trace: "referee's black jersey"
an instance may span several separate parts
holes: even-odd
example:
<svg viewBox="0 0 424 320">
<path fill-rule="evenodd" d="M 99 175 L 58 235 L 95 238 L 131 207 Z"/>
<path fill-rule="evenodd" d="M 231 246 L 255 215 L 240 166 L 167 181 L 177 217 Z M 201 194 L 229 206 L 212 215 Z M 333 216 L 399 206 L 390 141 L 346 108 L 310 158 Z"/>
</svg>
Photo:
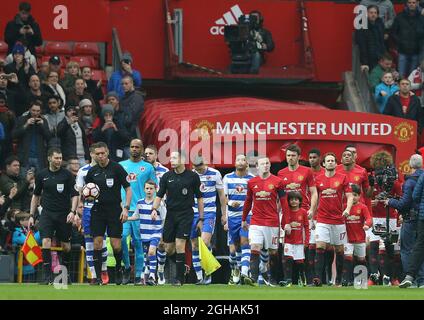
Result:
<svg viewBox="0 0 424 320">
<path fill-rule="evenodd" d="M 108 165 L 104 168 L 99 165 L 92 167 L 87 174 L 85 181 L 87 183 L 92 182 L 98 185 L 100 192 L 97 204 L 100 207 L 111 207 L 115 208 L 121 205 L 121 187 L 126 188 L 130 186 L 129 182 L 127 180 L 127 173 L 123 167 L 119 164 L 110 160 L 109 161 Z"/>
<path fill-rule="evenodd" d="M 156 195 L 162 199 L 166 193 L 167 196 L 166 201 L 167 211 L 180 212 L 192 211 L 194 204 L 194 197 L 199 198 L 203 197 L 200 188 L 201 182 L 198 174 L 189 170 L 185 170 L 182 174 L 177 174 L 173 169 L 164 174 L 160 181 L 160 188 Z"/>
<path fill-rule="evenodd" d="M 61 168 L 55 172 L 49 170 L 49 168 L 45 168 L 36 175 L 34 195 L 41 196 L 41 205 L 43 209 L 52 212 L 62 213 L 68 215 L 71 209 L 71 198 L 79 194 L 75 188 L 75 178 L 68 170 Z"/>
</svg>

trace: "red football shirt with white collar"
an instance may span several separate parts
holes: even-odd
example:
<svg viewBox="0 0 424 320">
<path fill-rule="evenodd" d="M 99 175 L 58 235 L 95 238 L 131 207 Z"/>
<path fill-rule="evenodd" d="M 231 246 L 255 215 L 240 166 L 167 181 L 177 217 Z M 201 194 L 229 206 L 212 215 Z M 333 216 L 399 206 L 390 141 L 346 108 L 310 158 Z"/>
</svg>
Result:
<svg viewBox="0 0 424 320">
<path fill-rule="evenodd" d="M 344 224 L 343 210 L 346 208 L 343 205 L 345 194 L 351 192 L 347 178 L 345 175 L 336 172 L 333 177 L 328 177 L 324 174 L 316 177 L 316 186 L 318 191 L 319 199 L 316 219 L 318 223 L 330 224 L 337 225 Z"/>
<path fill-rule="evenodd" d="M 289 214 L 289 223 L 291 226 L 291 233 L 289 234 L 286 233 L 285 237 L 284 242 L 290 244 L 309 244 L 310 233 L 309 228 L 309 224 L 308 215 L 306 210 L 302 208 L 298 209 L 300 210 L 294 211 L 290 208 L 288 212 Z M 284 228 L 284 225 L 281 226 Z"/>
<path fill-rule="evenodd" d="M 252 207 L 251 225 L 278 227 L 280 224 L 279 213 L 277 209 L 277 201 L 279 198 L 284 212 L 287 212 L 287 204 L 286 197 L 280 198 L 279 196 L 279 192 L 284 191 L 284 187 L 280 178 L 271 174 L 270 176 L 264 179 L 259 176 L 253 178 L 248 181 L 247 190 L 247 194 L 243 209 L 243 214 L 242 221 L 245 221 L 248 214 Z"/>
<path fill-rule="evenodd" d="M 282 179 L 283 185 L 286 193 L 296 191 L 301 193 L 303 199 L 302 204 L 302 208 L 308 210 L 310 207 L 310 200 L 308 190 L 308 188 L 315 186 L 315 180 L 312 171 L 309 167 L 299 166 L 296 170 L 292 171 L 287 167 L 283 169 L 278 172 L 278 177 Z"/>
<path fill-rule="evenodd" d="M 360 202 L 357 204 L 352 206 L 349 216 L 345 217 L 345 221 L 348 240 L 349 243 L 364 243 L 366 238 L 365 230 L 364 232 L 363 227 L 365 223 L 368 227 L 372 227 L 372 218 L 366 205 Z"/>
</svg>

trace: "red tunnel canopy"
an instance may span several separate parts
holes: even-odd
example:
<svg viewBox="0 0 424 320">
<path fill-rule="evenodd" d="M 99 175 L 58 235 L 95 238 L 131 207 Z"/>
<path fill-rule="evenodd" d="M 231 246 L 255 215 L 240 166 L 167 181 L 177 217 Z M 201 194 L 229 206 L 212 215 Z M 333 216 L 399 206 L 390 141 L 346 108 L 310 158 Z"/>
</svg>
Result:
<svg viewBox="0 0 424 320">
<path fill-rule="evenodd" d="M 216 167 L 232 167 L 236 153 L 244 153 L 254 150 L 268 155 L 273 163 L 283 161 L 286 146 L 294 142 L 302 148 L 302 158 L 307 159 L 307 154 L 310 149 L 317 148 L 323 153 L 331 151 L 340 156 L 345 144 L 352 143 L 358 147 L 358 162 L 369 168 L 369 157 L 377 151 L 386 150 L 395 156 L 398 168 L 405 172 L 409 170 L 407 163 L 410 156 L 416 149 L 416 122 L 381 115 L 332 110 L 321 105 L 307 102 L 285 102 L 243 97 L 234 98 L 194 99 L 159 99 L 146 102 L 144 114 L 140 123 L 140 127 L 145 145 L 154 144 L 159 148 L 159 161 L 167 165 L 170 151 L 181 147 L 192 155 L 200 153 Z"/>
</svg>

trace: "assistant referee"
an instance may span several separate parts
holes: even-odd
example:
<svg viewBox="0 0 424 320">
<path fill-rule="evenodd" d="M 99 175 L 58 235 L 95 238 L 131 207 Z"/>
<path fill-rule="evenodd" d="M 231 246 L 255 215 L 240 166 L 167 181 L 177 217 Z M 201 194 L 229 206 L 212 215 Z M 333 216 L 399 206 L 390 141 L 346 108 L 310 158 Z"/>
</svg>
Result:
<svg viewBox="0 0 424 320">
<path fill-rule="evenodd" d="M 69 171 L 62 168 L 62 153 L 60 149 L 56 148 L 50 148 L 47 155 L 48 157 L 49 167 L 39 172 L 36 176 L 34 193 L 31 202 L 29 226 L 34 224 L 34 214 L 38 207 L 41 199 L 42 212 L 40 218 L 39 229 L 42 240 L 43 278 L 43 284 L 47 285 L 52 283 L 53 277 L 51 270 L 51 239 L 55 236 L 61 242 L 61 246 L 63 250 L 61 265 L 63 265 L 69 270 L 71 250 L 71 245 L 70 241 L 72 232 L 72 223 L 74 222 L 78 200 L 78 193 L 75 188 L 75 179 Z"/>
<path fill-rule="evenodd" d="M 106 231 L 110 238 L 116 263 L 115 283 L 119 286 L 122 282 L 122 256 L 121 239 L 123 228 L 122 224 L 127 220 L 132 196 L 130 185 L 127 179 L 127 173 L 121 165 L 113 161 L 109 160 L 109 151 L 107 145 L 101 141 L 92 146 L 98 164 L 90 169 L 86 177 L 86 183 L 91 182 L 97 184 L 100 190 L 100 194 L 91 211 L 91 230 L 94 241 L 94 264 L 97 277 L 96 283 L 101 285 L 101 277 L 102 253 L 103 239 Z M 125 206 L 121 207 L 121 188 L 125 188 Z"/>
<path fill-rule="evenodd" d="M 160 180 L 160 188 L 153 204 L 152 217 L 154 220 L 159 215 L 158 210 L 162 199 L 166 193 L 167 198 L 166 202 L 167 212 L 163 230 L 163 240 L 165 244 L 165 248 L 168 256 L 174 255 L 176 251 L 176 267 L 177 274 L 173 285 L 180 286 L 184 283 L 185 261 L 185 252 L 186 242 L 189 238 L 191 231 L 191 227 L 194 217 L 194 213 L 193 209 L 195 196 L 198 200 L 199 220 L 197 228 L 201 233 L 204 217 L 204 205 L 202 195 L 200 188 L 201 183 L 199 176 L 195 173 L 185 168 L 186 156 L 181 150 L 171 153 L 170 162 L 173 170 L 166 172 Z"/>
</svg>

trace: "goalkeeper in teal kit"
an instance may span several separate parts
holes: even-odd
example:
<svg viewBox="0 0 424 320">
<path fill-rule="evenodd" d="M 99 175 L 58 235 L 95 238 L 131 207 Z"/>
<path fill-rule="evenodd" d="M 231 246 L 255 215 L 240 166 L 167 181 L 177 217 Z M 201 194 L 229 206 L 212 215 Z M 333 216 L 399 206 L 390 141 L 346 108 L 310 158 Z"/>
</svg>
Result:
<svg viewBox="0 0 424 320">
<path fill-rule="evenodd" d="M 130 159 L 120 163 L 128 174 L 127 179 L 129 183 L 133 194 L 129 211 L 129 220 L 123 224 L 122 245 L 123 261 L 125 265 L 122 284 L 128 284 L 130 281 L 130 262 L 127 241 L 127 237 L 131 235 L 132 240 L 135 251 L 135 274 L 134 285 L 142 285 L 144 280 L 142 276 L 144 265 L 144 258 L 140 232 L 140 220 L 135 214 L 138 200 L 145 197 L 144 189 L 144 185 L 147 180 L 153 180 L 157 184 L 157 180 L 154 167 L 149 163 L 142 160 L 142 156 L 144 153 L 144 149 L 142 141 L 138 139 L 133 139 L 130 144 Z M 122 189 L 122 201 L 125 202 L 125 191 Z"/>
</svg>

